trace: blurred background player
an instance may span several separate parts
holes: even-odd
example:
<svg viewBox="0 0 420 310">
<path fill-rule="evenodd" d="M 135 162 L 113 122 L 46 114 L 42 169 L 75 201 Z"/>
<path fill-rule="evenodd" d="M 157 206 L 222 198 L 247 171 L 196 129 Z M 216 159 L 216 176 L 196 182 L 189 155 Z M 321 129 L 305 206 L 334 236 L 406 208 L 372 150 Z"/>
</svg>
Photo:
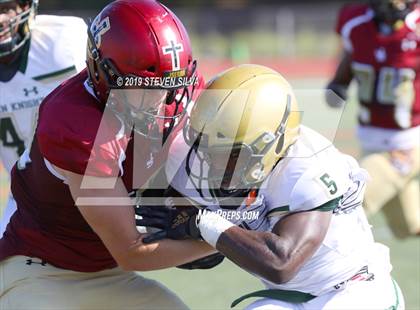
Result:
<svg viewBox="0 0 420 310">
<path fill-rule="evenodd" d="M 74 17 L 43 15 L 35 17 L 38 6 L 38 0 L 0 0 L 0 142 L 0 157 L 3 165 L 10 174 L 12 167 L 26 148 L 30 147 L 37 118 L 38 108 L 42 100 L 47 95 L 64 80 L 85 68 L 85 57 L 87 29 L 86 25 L 82 19 Z M 10 217 L 17 208 L 12 196 L 10 196 L 4 216 L 0 223 L 0 237 L 2 236 Z"/>
<path fill-rule="evenodd" d="M 251 297 L 263 298 L 249 305 L 246 309 L 272 310 L 279 309 L 404 309 L 404 300 L 396 282 L 390 276 L 391 268 L 388 247 L 375 243 L 362 206 L 363 196 L 367 174 L 353 158 L 338 151 L 331 142 L 315 131 L 300 124 L 300 112 L 292 89 L 286 80 L 276 72 L 268 68 L 254 65 L 242 65 L 222 73 L 209 83 L 192 110 L 189 124 L 171 146 L 167 170 L 173 189 L 210 211 L 196 215 L 197 208 L 181 209 L 139 206 L 136 212 L 143 217 L 138 224 L 165 229 L 143 239 L 147 243 L 155 237 L 182 238 L 202 238 L 239 266 L 262 280 L 267 289 L 240 298 L 234 304 Z M 258 211 L 258 216 L 250 218 L 246 214 Z M 223 210 L 229 217 L 212 212 Z"/>
<path fill-rule="evenodd" d="M 196 63 L 193 59 L 188 34 L 179 19 L 168 9 L 155 0 L 113 1 L 102 10 L 88 29 L 87 68 L 61 85 L 46 97 L 41 105 L 37 127 L 31 148 L 26 150 L 12 169 L 11 188 L 17 203 L 17 211 L 13 215 L 0 242 L 0 309 L 186 309 L 185 304 L 175 295 L 157 282 L 145 278 L 131 271 L 144 271 L 177 266 L 213 253 L 213 249 L 202 242 L 192 241 L 182 244 L 178 241 L 164 241 L 157 245 L 144 245 L 135 224 L 133 205 L 130 195 L 135 195 L 137 176 L 143 181 L 159 167 L 154 148 L 159 137 L 161 146 L 168 134 L 163 132 L 175 127 L 183 108 L 192 101 L 195 86 L 175 85 L 165 89 L 158 85 L 152 89 L 144 89 L 142 84 L 131 84 L 127 87 L 125 78 L 161 78 L 170 76 L 190 78 L 196 75 Z"/>
<path fill-rule="evenodd" d="M 345 100 L 347 97 L 347 88 L 354 78 L 358 84 L 359 110 L 359 119 L 358 135 L 364 155 L 361 165 L 368 170 L 372 178 L 367 189 L 365 199 L 365 210 L 369 216 L 382 209 L 395 236 L 402 237 L 420 234 L 419 144 L 420 140 L 420 15 L 419 0 L 372 0 L 366 5 L 350 5 L 343 8 L 338 19 L 337 31 L 343 41 L 344 55 L 333 79 L 327 87 Z M 327 100 L 332 107 L 343 101 L 334 100 L 334 96 L 328 96 Z"/>
</svg>

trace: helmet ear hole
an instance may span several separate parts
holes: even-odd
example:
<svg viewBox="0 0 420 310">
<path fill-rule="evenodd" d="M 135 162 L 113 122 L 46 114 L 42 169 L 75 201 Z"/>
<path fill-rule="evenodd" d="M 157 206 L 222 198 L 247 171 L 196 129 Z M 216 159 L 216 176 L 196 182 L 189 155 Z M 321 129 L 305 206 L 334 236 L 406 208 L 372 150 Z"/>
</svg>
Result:
<svg viewBox="0 0 420 310">
<path fill-rule="evenodd" d="M 154 66 L 150 66 L 152 67 L 147 68 L 147 71 L 154 73 L 156 72 L 156 67 Z"/>
</svg>

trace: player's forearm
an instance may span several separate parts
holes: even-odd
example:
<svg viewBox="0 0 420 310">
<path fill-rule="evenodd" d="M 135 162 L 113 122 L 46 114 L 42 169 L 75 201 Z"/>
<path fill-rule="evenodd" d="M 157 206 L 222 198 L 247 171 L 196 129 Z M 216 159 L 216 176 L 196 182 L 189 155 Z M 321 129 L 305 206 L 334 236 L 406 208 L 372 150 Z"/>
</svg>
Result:
<svg viewBox="0 0 420 310">
<path fill-rule="evenodd" d="M 334 78 L 331 80 L 327 86 L 326 98 L 325 98 L 328 105 L 332 107 L 342 107 L 347 98 L 348 87 L 353 77 L 351 65 L 351 57 L 349 53 L 345 53 L 340 63 L 337 68 Z"/>
<path fill-rule="evenodd" d="M 149 271 L 173 267 L 181 265 L 209 255 L 217 252 L 216 250 L 205 242 L 193 240 L 171 240 L 167 239 L 151 244 L 143 244 L 139 238 L 137 242 L 130 248 L 121 267 L 126 270 L 141 271 Z"/>
<path fill-rule="evenodd" d="M 294 274 L 288 267 L 293 256 L 287 240 L 283 240 L 278 236 L 272 233 L 268 232 L 247 231 L 238 227 L 233 227 L 221 234 L 217 242 L 216 248 L 227 257 L 242 268 L 267 280 L 274 283 L 283 283 L 289 281 Z"/>
<path fill-rule="evenodd" d="M 177 266 L 206 256 L 216 252 L 211 246 L 204 242 L 189 240 L 178 241 L 172 240 L 163 240 L 157 243 L 145 245 L 141 241 L 142 235 L 138 233 L 135 224 L 135 216 L 131 201 L 122 180 L 118 178 L 113 190 L 92 189 L 90 190 L 82 190 L 80 185 L 82 182 L 83 176 L 73 174 L 72 172 L 63 171 L 67 177 L 71 192 L 75 201 L 84 201 L 88 198 L 87 203 L 92 205 L 78 205 L 79 209 L 86 220 L 92 228 L 99 236 L 120 267 L 127 270 L 147 271 L 160 269 Z M 123 205 L 107 206 L 110 201 L 114 201 L 117 196 L 117 201 Z M 102 178 L 94 181 L 103 182 Z"/>
<path fill-rule="evenodd" d="M 351 64 L 351 56 L 349 53 L 345 52 L 343 55 L 341 60 L 336 70 L 334 77 L 330 83 L 330 84 L 334 84 L 341 85 L 344 87 L 348 87 L 353 78 L 353 74 Z"/>
</svg>

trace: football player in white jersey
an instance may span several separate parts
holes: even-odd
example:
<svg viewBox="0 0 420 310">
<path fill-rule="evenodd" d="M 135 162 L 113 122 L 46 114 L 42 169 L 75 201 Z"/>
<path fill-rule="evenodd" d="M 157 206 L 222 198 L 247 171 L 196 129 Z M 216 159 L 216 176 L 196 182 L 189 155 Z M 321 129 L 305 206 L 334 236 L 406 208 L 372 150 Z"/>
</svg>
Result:
<svg viewBox="0 0 420 310">
<path fill-rule="evenodd" d="M 38 5 L 38 0 L 0 0 L 0 154 L 1 162 L 8 173 L 23 152 L 31 143 L 39 105 L 43 99 L 64 80 L 85 68 L 85 54 L 87 38 L 87 27 L 82 19 L 75 17 L 40 15 L 35 17 Z M 10 196 L 3 218 L 0 222 L 0 238 L 10 217 L 16 209 L 14 201 Z"/>
<path fill-rule="evenodd" d="M 234 305 L 249 297 L 260 298 L 245 309 L 404 309 L 404 301 L 400 289 L 390 276 L 391 266 L 387 247 L 375 242 L 362 207 L 365 182 L 368 176 L 352 157 L 341 153 L 325 138 L 311 129 L 300 124 L 300 113 L 292 89 L 285 79 L 269 68 L 253 65 L 244 65 L 227 70 L 210 82 L 192 110 L 189 123 L 171 147 L 169 160 L 166 171 L 171 184 L 172 205 L 183 206 L 182 196 L 205 210 L 197 213 L 196 208 L 172 208 L 140 205 L 135 212 L 143 218 L 137 220 L 138 225 L 163 229 L 145 238 L 144 242 L 152 242 L 159 238 L 202 238 L 239 266 L 262 280 L 267 289 L 246 295 L 236 300 Z"/>
</svg>

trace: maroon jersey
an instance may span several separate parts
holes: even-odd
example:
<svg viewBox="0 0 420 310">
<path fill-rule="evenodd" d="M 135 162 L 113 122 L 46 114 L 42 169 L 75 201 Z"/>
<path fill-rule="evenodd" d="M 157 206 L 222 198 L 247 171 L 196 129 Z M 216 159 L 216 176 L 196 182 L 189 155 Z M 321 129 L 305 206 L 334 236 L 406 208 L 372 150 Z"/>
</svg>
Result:
<svg viewBox="0 0 420 310">
<path fill-rule="evenodd" d="M 350 5 L 343 8 L 340 13 L 336 30 L 341 35 L 346 51 L 352 55 L 352 67 L 354 75 L 359 85 L 359 99 L 361 106 L 361 112 L 359 116 L 359 122 L 363 125 L 393 129 L 405 129 L 420 125 L 420 9 L 416 9 L 407 16 L 405 21 L 397 22 L 392 31 L 387 32 L 384 25 L 379 25 L 374 19 L 374 12 L 366 5 Z"/>
<path fill-rule="evenodd" d="M 11 186 L 14 197 L 17 203 L 17 211 L 12 217 L 4 235 L 0 242 L 0 260 L 13 255 L 22 255 L 40 258 L 51 264 L 61 268 L 85 272 L 92 272 L 115 267 L 116 263 L 100 239 L 84 219 L 76 206 L 68 187 L 52 168 L 51 164 L 74 173 L 105 177 L 121 176 L 128 192 L 133 191 L 133 165 L 136 158 L 142 158 L 141 162 L 136 163 L 136 170 L 142 164 L 140 183 L 147 180 L 162 164 L 167 155 L 165 147 L 151 163 L 152 145 L 146 140 L 138 141 L 141 137 L 134 136 L 131 128 L 125 128 L 123 122 L 112 113 L 104 112 L 104 108 L 88 90 L 84 84 L 87 79 L 87 71 L 82 72 L 64 83 L 47 97 L 42 104 L 39 111 L 39 119 L 34 141 L 29 153 L 25 153 L 13 168 Z"/>
</svg>

